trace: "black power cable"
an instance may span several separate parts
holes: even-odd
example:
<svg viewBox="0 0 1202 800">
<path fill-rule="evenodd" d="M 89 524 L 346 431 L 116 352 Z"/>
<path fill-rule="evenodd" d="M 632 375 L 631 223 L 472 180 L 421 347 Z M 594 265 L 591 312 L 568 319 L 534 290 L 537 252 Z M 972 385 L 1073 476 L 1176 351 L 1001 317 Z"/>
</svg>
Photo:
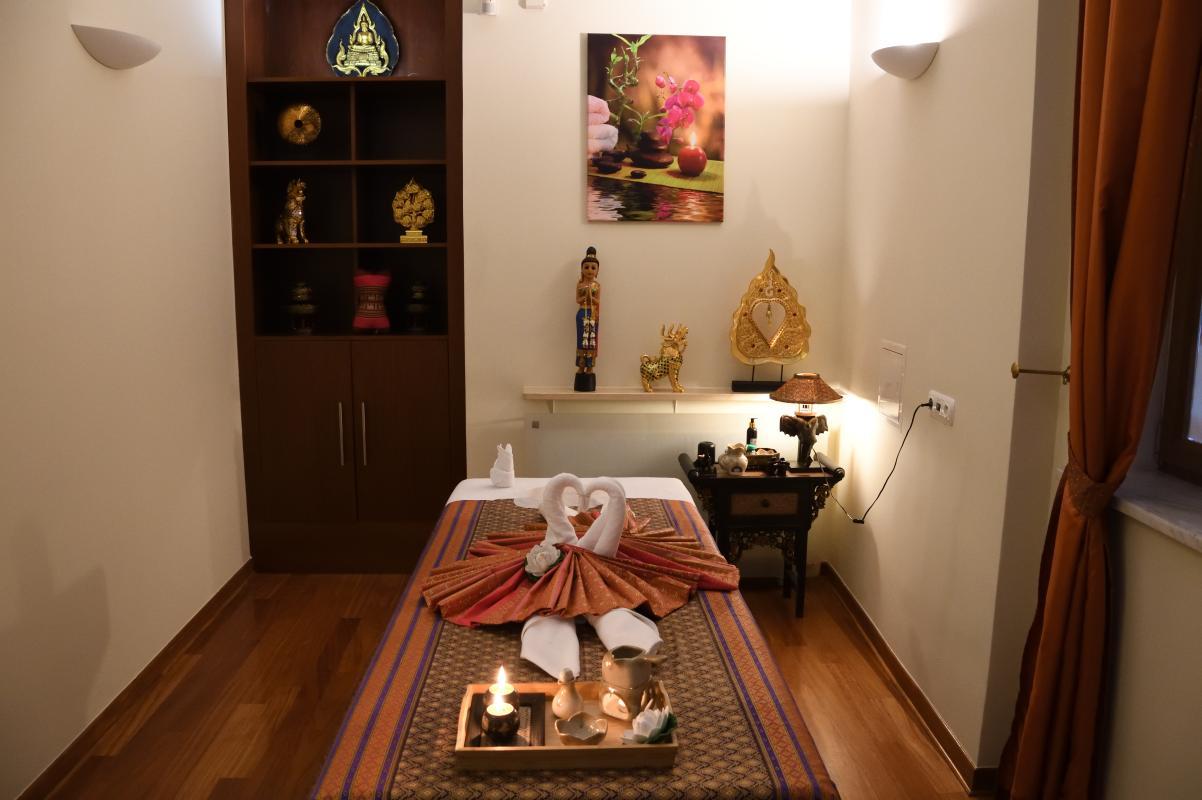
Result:
<svg viewBox="0 0 1202 800">
<path fill-rule="evenodd" d="M 890 479 L 897 468 L 902 450 L 915 423 L 917 414 L 920 409 L 933 407 L 933 401 L 928 399 L 925 403 L 919 405 L 915 408 L 910 422 L 896 455 L 891 469 L 876 496 L 863 515 L 858 518 L 852 517 L 833 494 L 829 495 L 853 524 L 864 524 L 866 518 L 881 496 Z"/>
</svg>

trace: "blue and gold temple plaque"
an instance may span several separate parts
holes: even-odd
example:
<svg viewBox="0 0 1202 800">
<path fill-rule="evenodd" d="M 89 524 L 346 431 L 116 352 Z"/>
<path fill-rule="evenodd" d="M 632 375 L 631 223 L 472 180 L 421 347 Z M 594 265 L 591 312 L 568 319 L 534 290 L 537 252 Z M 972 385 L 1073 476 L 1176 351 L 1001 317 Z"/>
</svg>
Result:
<svg viewBox="0 0 1202 800">
<path fill-rule="evenodd" d="M 399 60 L 399 45 L 391 23 L 378 7 L 368 0 L 358 0 L 338 19 L 327 46 L 327 61 L 335 73 L 346 76 L 388 76 Z"/>
</svg>

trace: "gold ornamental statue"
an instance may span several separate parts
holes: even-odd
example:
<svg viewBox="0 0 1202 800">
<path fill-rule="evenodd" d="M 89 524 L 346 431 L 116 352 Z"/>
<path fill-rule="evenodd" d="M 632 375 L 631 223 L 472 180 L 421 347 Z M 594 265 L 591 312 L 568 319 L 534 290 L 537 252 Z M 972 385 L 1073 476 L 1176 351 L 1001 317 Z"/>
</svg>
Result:
<svg viewBox="0 0 1202 800">
<path fill-rule="evenodd" d="M 276 243 L 299 244 L 309 242 L 305 223 L 304 204 L 306 197 L 306 183 L 299 179 L 292 179 L 287 186 L 285 206 L 283 211 L 277 218 L 275 225 Z"/>
<path fill-rule="evenodd" d="M 732 381 L 732 391 L 772 391 L 783 382 L 783 378 L 777 381 L 754 381 L 755 365 L 773 363 L 783 365 L 801 360 L 807 355 L 811 329 L 806 318 L 806 308 L 799 303 L 796 291 L 776 267 L 774 253 L 771 249 L 763 269 L 753 278 L 732 317 L 730 332 L 731 351 L 734 358 L 752 367 L 752 381 Z"/>
<path fill-rule="evenodd" d="M 407 230 L 399 239 L 400 243 L 417 244 L 424 244 L 428 242 L 428 237 L 422 234 L 422 229 L 430 224 L 435 217 L 435 209 L 431 193 L 411 178 L 404 188 L 398 191 L 394 197 L 392 204 L 394 220 Z"/>
<path fill-rule="evenodd" d="M 654 358 L 648 355 L 642 355 L 640 361 L 640 375 L 643 391 L 653 392 L 653 382 L 664 377 L 668 378 L 673 392 L 681 394 L 685 391 L 679 380 L 679 373 L 683 363 L 683 354 L 687 346 L 688 327 L 679 325 L 667 326 L 661 325 L 661 346 L 659 355 Z"/>
<path fill-rule="evenodd" d="M 373 76 L 387 76 L 394 69 L 398 46 L 391 24 L 375 5 L 365 0 L 359 0 L 340 19 L 336 25 L 327 47 L 327 58 L 332 69 L 341 75 L 362 77 Z"/>
</svg>

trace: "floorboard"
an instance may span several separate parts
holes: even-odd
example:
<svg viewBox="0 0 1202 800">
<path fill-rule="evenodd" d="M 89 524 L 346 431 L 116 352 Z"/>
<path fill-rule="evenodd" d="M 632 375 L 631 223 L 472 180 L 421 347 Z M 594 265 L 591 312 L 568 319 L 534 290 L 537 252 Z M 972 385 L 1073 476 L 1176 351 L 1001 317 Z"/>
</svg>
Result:
<svg viewBox="0 0 1202 800">
<path fill-rule="evenodd" d="M 304 575 L 252 574 L 212 621 L 183 643 L 139 696 L 105 711 L 99 722 L 104 730 L 94 745 L 49 795 L 56 798 L 304 798 L 311 788 L 377 642 L 404 587 L 404 575 Z M 966 797 L 961 785 L 828 582 L 822 577 L 807 582 L 806 618 L 794 620 L 791 604 L 770 588 L 744 592 L 793 691 L 831 773 L 846 800 L 942 800 Z"/>
</svg>

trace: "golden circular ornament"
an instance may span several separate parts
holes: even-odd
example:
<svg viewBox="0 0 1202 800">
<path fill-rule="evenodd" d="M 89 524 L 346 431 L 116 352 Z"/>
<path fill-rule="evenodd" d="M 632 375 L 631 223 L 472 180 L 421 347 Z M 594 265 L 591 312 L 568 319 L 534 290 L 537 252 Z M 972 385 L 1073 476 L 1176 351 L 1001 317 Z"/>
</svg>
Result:
<svg viewBox="0 0 1202 800">
<path fill-rule="evenodd" d="M 286 107 L 280 114 L 277 121 L 278 131 L 281 137 L 292 144 L 307 145 L 316 139 L 320 134 L 322 125 L 320 115 L 315 108 L 307 104 L 296 104 Z"/>
</svg>

